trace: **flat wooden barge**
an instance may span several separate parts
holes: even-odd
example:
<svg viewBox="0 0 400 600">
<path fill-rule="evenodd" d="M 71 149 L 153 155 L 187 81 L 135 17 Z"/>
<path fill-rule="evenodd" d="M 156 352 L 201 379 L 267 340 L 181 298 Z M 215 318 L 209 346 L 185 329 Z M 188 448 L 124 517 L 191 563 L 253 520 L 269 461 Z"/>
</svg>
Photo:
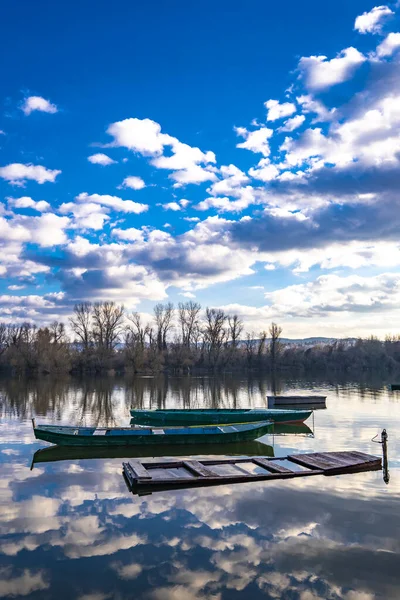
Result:
<svg viewBox="0 0 400 600">
<path fill-rule="evenodd" d="M 123 474 L 130 490 L 134 493 L 142 494 L 169 489 L 197 487 L 257 481 L 294 478 L 321 475 L 329 476 L 334 475 L 382 469 L 382 462 L 381 458 L 355 451 L 345 451 L 343 452 L 333 452 L 291 455 L 282 458 L 260 457 L 252 457 L 194 460 L 190 458 L 178 461 L 146 462 L 135 460 L 123 463 Z"/>
</svg>

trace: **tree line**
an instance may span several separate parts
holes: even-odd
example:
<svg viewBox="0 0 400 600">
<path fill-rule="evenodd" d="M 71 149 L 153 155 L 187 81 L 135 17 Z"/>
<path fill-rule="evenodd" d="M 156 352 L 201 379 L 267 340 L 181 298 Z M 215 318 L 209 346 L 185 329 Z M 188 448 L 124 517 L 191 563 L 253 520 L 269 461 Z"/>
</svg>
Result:
<svg viewBox="0 0 400 600">
<path fill-rule="evenodd" d="M 232 315 L 219 308 L 203 308 L 196 301 L 180 302 L 176 308 L 171 302 L 154 306 L 152 322 L 145 322 L 138 312 L 128 313 L 122 305 L 109 301 L 95 303 L 83 302 L 76 304 L 67 324 L 55 321 L 49 326 L 40 327 L 28 322 L 19 325 L 0 323 L 0 369 L 14 373 L 103 373 L 108 372 L 159 373 L 163 372 L 188 374 L 194 371 L 216 372 L 221 371 L 270 371 L 283 370 L 304 371 L 395 370 L 400 367 L 400 337 L 389 337 L 383 342 L 373 337 L 358 340 L 350 344 L 339 340 L 332 343 L 310 347 L 283 344 L 281 340 L 282 328 L 274 322 L 260 332 L 245 332 L 243 322 L 236 313 Z"/>
</svg>

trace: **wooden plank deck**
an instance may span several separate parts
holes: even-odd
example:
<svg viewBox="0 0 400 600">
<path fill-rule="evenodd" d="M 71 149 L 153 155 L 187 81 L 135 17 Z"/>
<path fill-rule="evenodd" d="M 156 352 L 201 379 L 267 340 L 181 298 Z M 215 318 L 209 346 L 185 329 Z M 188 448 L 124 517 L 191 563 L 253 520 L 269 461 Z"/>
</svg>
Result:
<svg viewBox="0 0 400 600">
<path fill-rule="evenodd" d="M 382 468 L 381 458 L 354 451 L 348 452 L 331 452 L 293 455 L 273 458 L 265 457 L 248 457 L 198 460 L 190 459 L 178 461 L 144 462 L 137 460 L 123 464 L 123 472 L 130 489 L 139 494 L 141 490 L 154 491 L 160 489 L 171 489 L 179 487 L 188 487 L 212 485 L 301 477 L 319 475 L 332 475 L 359 472 L 369 470 L 377 470 Z M 281 465 L 276 461 L 284 461 L 288 462 L 288 467 Z"/>
</svg>

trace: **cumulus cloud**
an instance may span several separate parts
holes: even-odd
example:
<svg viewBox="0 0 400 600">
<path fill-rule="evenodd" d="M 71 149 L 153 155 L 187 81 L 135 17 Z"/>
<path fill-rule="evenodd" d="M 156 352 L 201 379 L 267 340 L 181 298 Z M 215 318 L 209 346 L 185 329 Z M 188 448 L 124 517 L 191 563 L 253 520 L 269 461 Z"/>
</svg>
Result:
<svg viewBox="0 0 400 600">
<path fill-rule="evenodd" d="M 148 211 L 148 205 L 146 204 L 138 203 L 131 200 L 124 200 L 116 196 L 96 194 L 89 194 L 84 192 L 77 195 L 76 200 L 80 203 L 90 203 L 97 204 L 108 207 L 118 212 L 139 214 Z"/>
<path fill-rule="evenodd" d="M 292 118 L 287 120 L 278 130 L 283 132 L 286 131 L 290 132 L 293 131 L 298 128 L 303 124 L 305 120 L 305 116 L 303 115 L 296 115 L 296 116 Z"/>
<path fill-rule="evenodd" d="M 151 157 L 151 163 L 155 168 L 173 170 L 169 177 L 174 181 L 177 187 L 191 183 L 197 184 L 216 179 L 212 166 L 208 166 L 216 161 L 215 154 L 210 151 L 204 152 L 197 148 L 181 142 L 176 138 L 168 134 L 162 133 L 160 124 L 150 119 L 131 118 L 111 124 L 106 131 L 115 138 L 111 145 L 125 147 L 145 157 Z M 170 149 L 169 155 L 163 154 L 166 147 Z"/>
<path fill-rule="evenodd" d="M 274 121 L 292 115 L 296 110 L 296 106 L 292 103 L 286 102 L 281 104 L 276 100 L 271 99 L 264 103 L 267 110 L 267 121 Z"/>
<path fill-rule="evenodd" d="M 19 209 L 30 208 L 39 212 L 48 212 L 51 208 L 50 204 L 46 201 L 42 200 L 38 201 L 34 201 L 31 197 L 24 196 L 19 198 L 10 198 L 12 197 L 7 198 L 8 204 L 10 206 Z"/>
<path fill-rule="evenodd" d="M 56 178 L 61 172 L 61 170 L 50 170 L 43 166 L 30 164 L 13 163 L 0 168 L 0 177 L 1 177 L 13 185 L 22 186 L 26 183 L 26 180 L 33 180 L 40 184 L 47 182 L 54 182 Z"/>
<path fill-rule="evenodd" d="M 144 188 L 146 185 L 144 181 L 141 177 L 135 176 L 128 176 L 123 180 L 122 185 L 123 188 L 130 188 L 135 190 L 139 190 Z"/>
<path fill-rule="evenodd" d="M 305 80 L 306 87 L 311 90 L 319 90 L 326 89 L 346 81 L 351 78 L 356 70 L 367 58 L 352 46 L 341 51 L 336 58 L 328 60 L 326 56 L 316 56 L 302 57 L 299 62 L 300 77 Z"/>
<path fill-rule="evenodd" d="M 389 35 L 384 39 L 382 43 L 377 46 L 376 53 L 379 58 L 390 57 L 400 46 L 400 33 L 392 33 L 387 34 Z"/>
<path fill-rule="evenodd" d="M 110 157 L 103 153 L 97 153 L 88 157 L 88 161 L 92 163 L 93 164 L 99 164 L 103 166 L 107 166 L 116 163 L 116 161 L 110 158 Z"/>
<path fill-rule="evenodd" d="M 63 203 L 59 208 L 59 212 L 62 214 L 69 215 L 72 221 L 70 227 L 75 229 L 90 230 L 102 230 L 106 221 L 110 219 L 109 214 L 109 210 L 102 205 L 91 202 L 77 203 L 71 202 Z"/>
<path fill-rule="evenodd" d="M 235 147 L 249 150 L 255 153 L 261 153 L 264 157 L 268 157 L 271 151 L 268 140 L 272 137 L 273 133 L 272 129 L 265 127 L 252 131 L 248 131 L 246 128 L 240 127 L 235 127 L 234 129 L 238 136 L 245 138 L 245 141 L 236 145 Z"/>
<path fill-rule="evenodd" d="M 161 205 L 162 206 L 164 210 L 170 210 L 176 212 L 182 210 L 182 209 L 181 205 L 177 202 L 173 201 L 173 202 L 166 203 Z"/>
<path fill-rule="evenodd" d="M 383 24 L 388 17 L 394 14 L 392 10 L 388 6 L 383 5 L 372 8 L 370 12 L 365 12 L 357 17 L 355 21 L 354 28 L 357 31 L 363 34 L 369 33 L 376 34 L 381 32 Z"/>
<path fill-rule="evenodd" d="M 30 96 L 25 99 L 23 104 L 21 108 L 25 115 L 30 115 L 33 111 L 37 111 L 49 113 L 53 114 L 58 112 L 58 109 L 56 105 L 51 103 L 47 100 L 42 97 L 38 96 Z"/>
</svg>

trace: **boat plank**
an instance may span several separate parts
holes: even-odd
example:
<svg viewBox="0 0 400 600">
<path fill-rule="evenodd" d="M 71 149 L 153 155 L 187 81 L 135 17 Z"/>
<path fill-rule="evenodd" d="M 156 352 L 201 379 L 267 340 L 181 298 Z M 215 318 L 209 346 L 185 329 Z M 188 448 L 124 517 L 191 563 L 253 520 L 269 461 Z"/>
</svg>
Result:
<svg viewBox="0 0 400 600">
<path fill-rule="evenodd" d="M 270 461 L 263 458 L 253 458 L 253 462 L 259 466 L 271 472 L 282 473 L 293 473 L 293 471 L 281 465 L 271 462 Z"/>
<path fill-rule="evenodd" d="M 202 477 L 215 477 L 217 474 L 207 467 L 206 467 L 197 460 L 192 459 L 190 460 L 183 461 L 183 466 L 191 471 L 196 475 Z"/>
<path fill-rule="evenodd" d="M 365 463 L 369 464 L 377 459 L 361 453 L 349 452 L 344 452 L 332 453 L 319 453 L 296 455 L 288 456 L 288 460 L 311 469 L 321 469 L 325 470 L 334 469 L 347 469 L 357 467 Z"/>
<path fill-rule="evenodd" d="M 145 479 L 147 480 L 152 479 L 152 476 L 143 465 L 139 460 L 130 460 L 132 461 L 128 463 L 134 474 L 137 479 Z"/>
</svg>

